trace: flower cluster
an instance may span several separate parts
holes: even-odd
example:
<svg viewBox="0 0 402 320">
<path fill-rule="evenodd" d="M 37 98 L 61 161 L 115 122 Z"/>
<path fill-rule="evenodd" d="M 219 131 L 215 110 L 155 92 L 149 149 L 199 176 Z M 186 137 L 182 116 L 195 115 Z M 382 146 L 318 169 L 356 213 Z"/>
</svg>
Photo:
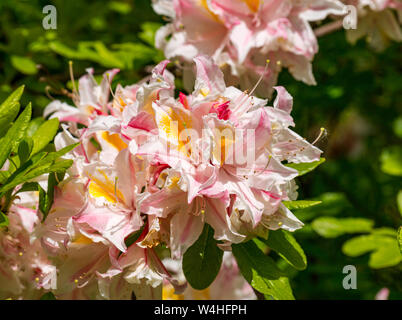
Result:
<svg viewBox="0 0 402 320">
<path fill-rule="evenodd" d="M 285 206 L 281 201 L 297 199 L 295 179 L 299 172 L 284 164 L 318 161 L 322 152 L 288 127 L 294 126 L 291 113 L 293 101 L 289 93 L 282 87 L 275 87 L 277 95 L 272 107 L 266 107 L 267 101 L 226 85 L 222 71 L 206 56 L 201 55 L 194 58 L 197 70 L 194 91 L 188 95 L 181 93 L 175 98 L 174 76 L 166 69 L 168 61 L 164 61 L 155 67 L 149 81 L 125 87 L 118 85 L 110 100 L 112 78 L 119 70 L 111 70 L 104 74 L 101 84 L 97 84 L 90 69 L 79 81 L 79 87 L 73 91 L 74 107 L 60 101 L 54 101 L 45 109 L 45 116 L 58 117 L 64 130 L 55 137 L 56 150 L 80 141 L 79 145 L 64 157 L 75 160 L 64 180 L 55 188 L 53 205 L 44 222 L 39 223 L 36 211 L 32 210 L 32 222 L 22 222 L 22 228 L 30 231 L 30 241 L 19 240 L 19 232 L 10 236 L 33 255 L 36 247 L 40 247 L 34 270 L 29 272 L 30 279 L 39 279 L 38 285 L 45 290 L 50 290 L 60 299 L 98 298 L 111 299 L 131 299 L 133 292 L 136 298 L 160 298 L 163 281 L 169 281 L 179 293 L 184 286 L 161 260 L 159 251 L 162 244 L 170 250 L 171 258 L 179 262 L 188 248 L 197 240 L 206 224 L 212 227 L 216 239 L 223 250 L 230 250 L 230 245 L 281 228 L 292 232 L 304 225 Z M 235 282 L 243 288 L 245 284 L 236 277 L 237 268 L 230 267 Z M 19 210 L 30 210 L 19 206 L 16 217 L 22 216 Z M 50 258 L 41 259 L 43 253 Z"/>
<path fill-rule="evenodd" d="M 395 0 L 344 0 L 345 4 L 352 5 L 357 9 L 357 28 L 348 30 L 346 34 L 349 42 L 354 43 L 359 39 L 365 36 L 371 47 L 379 51 L 385 48 L 389 40 L 398 41 L 402 41 L 402 33 L 401 29 L 402 19 L 402 2 Z M 392 10 L 396 10 L 398 16 L 397 20 Z"/>
<path fill-rule="evenodd" d="M 39 239 L 33 240 L 31 237 L 36 227 L 40 222 L 36 212 L 36 209 L 38 205 L 37 196 L 31 192 L 21 193 L 8 212 L 9 226 L 7 231 L 0 231 L 0 299 L 4 299 L 12 297 L 23 297 L 26 299 L 39 299 L 45 290 L 57 289 L 57 280 L 56 267 L 52 264 L 42 246 Z"/>
<path fill-rule="evenodd" d="M 283 67 L 287 68 L 294 78 L 311 85 L 315 83 L 311 63 L 318 50 L 317 40 L 309 22 L 324 20 L 328 15 L 343 16 L 346 12 L 345 6 L 338 0 L 178 0 L 154 0 L 153 5 L 156 12 L 169 18 L 171 22 L 159 30 L 156 36 L 156 46 L 164 51 L 165 55 L 168 59 L 179 58 L 183 63 L 190 62 L 198 54 L 206 54 L 212 56 L 214 60 L 225 72 L 228 83 L 239 84 L 244 89 L 248 89 L 260 76 L 264 75 L 262 84 L 256 89 L 259 96 L 269 96 L 273 87 L 276 83 L 278 75 Z M 184 82 L 191 83 L 192 70 L 184 64 Z M 266 58 L 271 61 L 267 71 L 264 67 Z"/>
</svg>

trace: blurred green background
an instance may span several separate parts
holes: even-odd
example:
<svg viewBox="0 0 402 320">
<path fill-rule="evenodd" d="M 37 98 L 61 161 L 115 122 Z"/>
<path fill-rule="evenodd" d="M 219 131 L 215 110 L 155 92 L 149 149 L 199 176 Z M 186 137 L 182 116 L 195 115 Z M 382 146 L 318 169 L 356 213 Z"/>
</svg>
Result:
<svg viewBox="0 0 402 320">
<path fill-rule="evenodd" d="M 402 264 L 396 248 L 396 231 L 401 224 L 402 198 L 402 64 L 400 43 L 391 43 L 384 52 L 372 52 L 363 40 L 352 46 L 346 42 L 344 31 L 338 31 L 319 38 L 320 49 L 314 60 L 313 69 L 318 85 L 311 87 L 296 81 L 285 71 L 280 75 L 279 84 L 285 86 L 294 97 L 295 130 L 310 141 L 314 140 L 322 127 L 327 128 L 327 135 L 318 142 L 318 146 L 324 150 L 327 161 L 313 172 L 298 179 L 300 199 L 318 199 L 324 201 L 321 205 L 294 212 L 307 225 L 295 234 L 309 259 L 306 271 L 297 271 L 279 261 L 280 266 L 291 275 L 294 294 L 297 299 L 372 299 L 382 287 L 390 288 L 390 299 L 402 299 Z M 149 0 L 123 1 L 79 1 L 1 0 L 0 5 L 0 102 L 20 84 L 26 84 L 23 105 L 32 100 L 35 116 L 41 116 L 44 107 L 51 101 L 46 92 L 56 99 L 69 100 L 60 90 L 69 86 L 68 60 L 73 60 L 75 77 L 80 77 L 88 67 L 93 67 L 98 76 L 111 67 L 122 69 L 114 83 L 131 84 L 148 75 L 151 66 L 163 59 L 163 54 L 153 47 L 154 33 L 165 21 L 153 12 Z M 51 3 L 57 7 L 57 30 L 44 30 L 42 26 L 42 7 Z M 345 290 L 341 284 L 345 275 L 341 272 L 345 265 L 354 265 L 357 269 L 357 290 Z"/>
</svg>

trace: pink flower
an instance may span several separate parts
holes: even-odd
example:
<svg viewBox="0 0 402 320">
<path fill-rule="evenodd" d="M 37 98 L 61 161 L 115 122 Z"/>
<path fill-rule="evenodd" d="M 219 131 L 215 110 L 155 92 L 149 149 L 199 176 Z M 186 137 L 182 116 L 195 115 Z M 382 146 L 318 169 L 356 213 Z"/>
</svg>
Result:
<svg viewBox="0 0 402 320">
<path fill-rule="evenodd" d="M 277 95 L 272 107 L 266 107 L 267 101 L 252 96 L 260 81 L 249 94 L 226 85 L 223 73 L 212 59 L 201 55 L 195 57 L 196 79 L 192 94 L 174 96 L 174 78 L 166 68 L 168 61 L 164 61 L 155 67 L 149 81 L 126 87 L 118 86 L 110 102 L 102 95 L 102 112 L 96 112 L 87 117 L 86 128 L 80 129 L 70 122 L 54 140 L 57 150 L 78 140 L 82 144 L 64 157 L 75 160 L 64 181 L 56 187 L 54 204 L 47 219 L 34 233 L 54 261 L 59 273 L 57 290 L 52 290 L 62 299 L 77 298 L 130 299 L 132 291 L 139 299 L 160 297 L 163 279 L 177 286 L 177 282 L 164 266 L 154 249 L 163 242 L 170 249 L 172 258 L 181 259 L 184 253 L 198 238 L 207 222 L 214 230 L 214 235 L 224 249 L 255 235 L 265 235 L 268 231 L 283 228 L 292 232 L 304 225 L 283 205 L 282 201 L 297 198 L 295 179 L 299 172 L 285 165 L 285 162 L 310 162 L 318 160 L 322 152 L 290 129 L 294 124 L 291 114 L 293 99 L 283 87 L 275 87 Z M 130 239 L 137 232 L 141 235 L 133 243 Z"/>
<path fill-rule="evenodd" d="M 41 245 L 40 241 L 31 238 L 34 229 L 40 222 L 35 209 L 24 206 L 24 201 L 27 197 L 25 196 L 11 207 L 8 213 L 9 223 L 8 230 L 0 229 L 0 299 L 37 299 L 45 292 L 56 288 L 57 284 L 56 267 L 51 263 Z M 32 198 L 36 198 L 32 193 Z"/>
<path fill-rule="evenodd" d="M 159 30 L 156 39 L 156 46 L 164 51 L 167 58 L 180 58 L 183 62 L 188 63 L 199 54 L 205 54 L 211 56 L 226 72 L 226 77 L 233 83 L 237 83 L 244 89 L 249 89 L 262 74 L 263 82 L 257 89 L 257 93 L 262 96 L 270 96 L 273 87 L 276 83 L 278 74 L 285 66 L 295 78 L 311 85 L 315 83 L 312 71 L 311 62 L 318 49 L 317 41 L 309 23 L 311 21 L 323 20 L 329 15 L 345 15 L 344 7 L 340 1 L 320 0 L 293 1 L 289 0 L 205 0 L 201 1 L 189 0 L 154 0 L 153 4 L 156 12 L 167 16 L 173 21 Z M 191 73 L 191 68 L 184 66 L 185 78 L 187 73 Z M 271 60 L 267 71 L 264 67 L 267 59 Z M 169 4 L 174 10 L 167 10 Z M 191 86 L 188 81 L 187 88 Z M 169 35 L 171 39 L 166 40 Z"/>
<path fill-rule="evenodd" d="M 228 244 L 242 242 L 248 234 L 257 232 L 261 228 L 276 229 L 280 227 L 293 231 L 303 225 L 281 204 L 281 200 L 288 200 L 293 188 L 292 180 L 297 176 L 297 172 L 280 163 L 285 160 L 292 162 L 311 162 L 319 159 L 321 152 L 287 127 L 295 124 L 289 114 L 292 108 L 292 98 L 283 87 L 277 87 L 278 95 L 273 107 L 265 107 L 266 101 L 255 98 L 232 87 L 226 88 L 222 73 L 212 61 L 204 56 L 200 56 L 195 59 L 197 67 L 197 77 L 193 93 L 187 97 L 181 94 L 179 98 L 153 102 L 153 107 L 158 134 L 135 151 L 138 156 L 146 157 L 151 164 L 158 165 L 161 169 L 155 179 L 158 189 L 150 189 L 140 198 L 139 207 L 141 212 L 157 217 L 170 233 L 169 244 L 173 257 L 178 258 L 195 242 L 201 232 L 205 221 L 215 229 L 215 238 Z M 247 149 L 247 155 L 243 162 L 238 159 Z M 230 134 L 223 136 L 222 131 Z M 238 137 L 236 131 L 241 131 Z M 253 134 L 249 136 L 247 130 Z"/>
<path fill-rule="evenodd" d="M 94 116 L 101 114 L 107 114 L 110 90 L 110 84 L 115 74 L 119 72 L 119 69 L 108 70 L 103 76 L 102 82 L 99 86 L 93 76 L 93 69 L 87 69 L 88 73 L 87 75 L 80 78 L 79 81 L 78 92 L 73 91 L 73 100 L 76 105 L 76 108 L 68 105 L 57 100 L 54 101 L 47 106 L 44 112 L 44 118 L 51 114 L 51 118 L 58 117 L 60 121 L 78 123 L 86 125 L 90 123 Z"/>
</svg>

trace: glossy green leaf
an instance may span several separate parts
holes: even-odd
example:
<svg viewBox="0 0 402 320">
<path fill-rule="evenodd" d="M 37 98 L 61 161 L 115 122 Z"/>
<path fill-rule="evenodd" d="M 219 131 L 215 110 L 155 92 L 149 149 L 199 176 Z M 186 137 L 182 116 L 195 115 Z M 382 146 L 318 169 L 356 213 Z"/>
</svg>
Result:
<svg viewBox="0 0 402 320">
<path fill-rule="evenodd" d="M 245 279 L 249 282 L 251 286 L 261 293 L 269 295 L 278 300 L 293 300 L 294 298 L 289 282 L 288 278 L 283 275 L 273 260 L 262 252 L 252 240 L 245 243 L 232 244 L 232 252 L 235 257 L 240 270 Z"/>
<path fill-rule="evenodd" d="M 29 158 L 33 148 L 33 140 L 29 137 L 25 137 L 21 142 L 18 147 L 18 155 L 20 164 L 22 164 L 26 162 Z"/>
<path fill-rule="evenodd" d="M 321 217 L 314 220 L 311 225 L 314 231 L 320 235 L 327 238 L 332 238 L 340 236 L 344 234 L 355 233 L 362 233 L 369 232 L 372 230 L 374 223 L 372 220 L 361 218 L 343 218 L 325 217 Z"/>
<path fill-rule="evenodd" d="M 132 8 L 130 4 L 128 3 L 117 1 L 111 1 L 108 3 L 108 7 L 112 10 L 124 15 L 130 13 L 132 10 Z"/>
<path fill-rule="evenodd" d="M 183 256 L 183 272 L 187 280 L 194 289 L 202 290 L 208 287 L 215 279 L 221 267 L 223 252 L 217 245 L 217 241 L 213 238 L 214 230 L 207 224 L 205 224 L 202 233 L 196 242 L 190 247 L 186 251 Z"/>
<path fill-rule="evenodd" d="M 70 151 L 78 145 L 78 143 L 66 147 L 56 152 L 46 153 L 45 152 L 39 153 L 34 156 L 25 164 L 10 176 L 5 183 L 0 189 L 0 193 L 3 193 L 15 187 L 20 184 L 27 182 L 43 174 L 53 172 L 58 173 L 66 171 L 72 164 L 74 162 L 71 160 L 62 160 L 54 162 L 59 158 L 66 153 Z"/>
<path fill-rule="evenodd" d="M 36 182 L 26 182 L 28 183 L 24 183 L 20 189 L 15 193 L 17 194 L 23 192 L 33 191 L 37 191 L 39 190 L 38 186 L 40 185 Z"/>
<path fill-rule="evenodd" d="M 299 176 L 301 176 L 307 174 L 307 173 L 312 171 L 317 167 L 326 161 L 326 159 L 324 158 L 320 158 L 320 160 L 309 163 L 289 163 L 285 165 L 287 166 L 297 170 L 299 172 Z"/>
<path fill-rule="evenodd" d="M 127 248 L 129 247 L 137 241 L 141 235 L 144 229 L 145 225 L 145 223 L 139 230 L 135 232 L 128 236 L 125 240 L 125 244 Z"/>
<path fill-rule="evenodd" d="M 397 239 L 393 237 L 371 234 L 369 235 L 365 235 L 353 238 L 344 243 L 341 251 L 348 256 L 355 257 L 371 252 L 369 260 L 369 266 L 372 268 L 377 269 L 395 266 L 401 262 L 402 258 Z"/>
<path fill-rule="evenodd" d="M 9 220 L 7 216 L 2 212 L 0 210 L 0 228 L 3 227 L 7 227 L 9 224 Z"/>
<path fill-rule="evenodd" d="M 19 112 L 20 108 L 19 100 L 24 90 L 24 86 L 21 86 L 14 91 L 14 92 L 10 94 L 6 100 L 0 105 L 0 137 L 2 137 L 7 131 Z"/>
<path fill-rule="evenodd" d="M 283 201 L 282 203 L 290 210 L 298 210 L 307 208 L 318 205 L 322 203 L 322 201 L 303 200 L 299 200 L 295 201 Z"/>
<path fill-rule="evenodd" d="M 267 241 L 266 239 L 259 239 L 266 244 L 272 249 L 278 253 L 282 258 L 295 268 L 299 270 L 304 270 L 307 266 L 307 259 L 305 254 L 303 250 L 291 233 L 287 231 L 279 229 L 279 230 L 269 232 Z"/>
<path fill-rule="evenodd" d="M 398 243 L 401 255 L 402 253 L 402 226 L 400 227 L 399 227 L 397 235 Z"/>
<path fill-rule="evenodd" d="M 38 70 L 37 69 L 36 64 L 32 59 L 28 57 L 12 55 L 11 58 L 11 63 L 14 68 L 20 72 L 23 73 L 27 75 L 31 75 L 36 74 Z"/>
<path fill-rule="evenodd" d="M 33 135 L 38 129 L 45 121 L 46 120 L 42 117 L 39 117 L 32 119 L 29 124 L 26 134 L 26 136 L 30 137 L 34 136 Z"/>
<path fill-rule="evenodd" d="M 380 158 L 382 171 L 386 173 L 391 175 L 402 176 L 402 147 L 398 146 L 394 146 L 388 148 L 383 151 Z"/>
<path fill-rule="evenodd" d="M 40 126 L 35 132 L 32 136 L 33 144 L 32 155 L 33 155 L 40 151 L 50 142 L 51 142 L 56 134 L 59 127 L 59 121 L 56 117 L 47 121 L 40 125 Z"/>
<path fill-rule="evenodd" d="M 401 215 L 402 215 L 402 190 L 400 190 L 397 195 L 397 203 L 398 209 Z"/>
<path fill-rule="evenodd" d="M 346 214 L 355 212 L 354 208 L 350 203 L 345 194 L 338 192 L 331 192 L 329 193 L 325 193 L 312 200 L 317 201 L 321 201 L 322 203 L 318 205 L 313 206 L 302 209 L 298 209 L 297 216 L 301 221 L 306 222 L 318 217 L 327 216 L 334 216 L 338 215 L 342 213 L 346 213 Z"/>
<path fill-rule="evenodd" d="M 20 115 L 4 137 L 0 141 L 0 168 L 2 167 L 9 156 L 12 150 L 16 149 L 23 138 L 26 130 L 28 126 L 29 121 L 31 117 L 32 108 L 30 104 L 29 104 Z"/>
<path fill-rule="evenodd" d="M 9 105 L 19 102 L 24 90 L 25 86 L 23 85 L 19 87 L 9 95 L 5 101 L 0 105 L 0 115 L 3 115 L 3 112 L 7 112 Z"/>
<path fill-rule="evenodd" d="M 400 138 L 402 138 L 402 117 L 398 117 L 394 122 L 393 124 L 393 128 L 395 135 L 396 135 Z"/>
<path fill-rule="evenodd" d="M 39 191 L 39 208 L 42 213 L 43 213 L 43 217 L 42 221 L 45 221 L 52 206 L 54 199 L 54 189 L 57 185 L 58 184 L 58 180 L 56 176 L 58 174 L 55 172 L 51 172 L 48 177 L 48 179 L 47 192 L 43 192 L 45 191 L 38 185 Z"/>
</svg>

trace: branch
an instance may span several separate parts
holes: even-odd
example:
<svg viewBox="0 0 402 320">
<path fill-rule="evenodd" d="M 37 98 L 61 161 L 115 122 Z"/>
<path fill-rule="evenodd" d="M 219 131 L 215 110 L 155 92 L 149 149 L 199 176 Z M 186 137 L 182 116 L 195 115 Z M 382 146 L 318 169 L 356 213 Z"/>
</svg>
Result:
<svg viewBox="0 0 402 320">
<path fill-rule="evenodd" d="M 342 28 L 343 24 L 343 20 L 338 20 L 331 22 L 315 29 L 314 30 L 315 35 L 318 37 L 322 36 Z"/>
</svg>

